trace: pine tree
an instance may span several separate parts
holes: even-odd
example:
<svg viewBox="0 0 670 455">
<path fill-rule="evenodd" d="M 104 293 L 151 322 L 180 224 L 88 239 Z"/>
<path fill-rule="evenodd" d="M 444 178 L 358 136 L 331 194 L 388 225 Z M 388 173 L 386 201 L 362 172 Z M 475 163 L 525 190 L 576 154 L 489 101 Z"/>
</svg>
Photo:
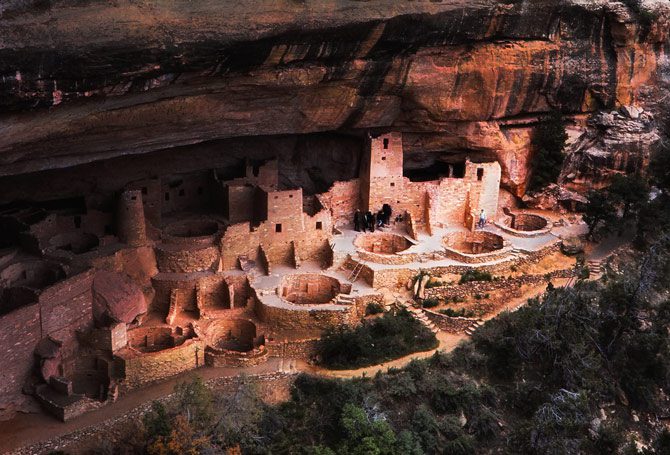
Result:
<svg viewBox="0 0 670 455">
<path fill-rule="evenodd" d="M 536 128 L 533 134 L 531 145 L 536 152 L 533 158 L 531 178 L 529 184 L 529 190 L 537 190 L 551 183 L 555 183 L 560 173 L 564 158 L 563 151 L 568 137 L 563 124 L 561 112 L 556 111 L 552 111 L 547 117 L 544 122 Z"/>
</svg>

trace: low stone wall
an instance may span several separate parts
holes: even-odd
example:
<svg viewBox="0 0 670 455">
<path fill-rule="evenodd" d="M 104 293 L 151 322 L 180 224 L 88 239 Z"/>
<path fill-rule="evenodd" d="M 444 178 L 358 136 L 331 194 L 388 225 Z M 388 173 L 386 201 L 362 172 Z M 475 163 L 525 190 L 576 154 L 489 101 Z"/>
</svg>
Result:
<svg viewBox="0 0 670 455">
<path fill-rule="evenodd" d="M 149 384 L 204 365 L 203 353 L 205 346 L 204 341 L 196 338 L 187 340 L 180 346 L 155 352 L 142 353 L 131 348 L 127 348 L 123 353 L 119 353 L 125 372 L 125 379 L 121 384 L 121 391 L 123 392 Z"/>
<path fill-rule="evenodd" d="M 423 309 L 424 312 L 429 320 L 432 322 L 441 330 L 448 333 L 457 334 L 463 333 L 476 319 L 463 317 L 453 317 L 429 310 Z"/>
<path fill-rule="evenodd" d="M 391 254 L 374 253 L 366 251 L 359 250 L 357 254 L 361 260 L 382 264 L 397 265 L 407 264 L 418 261 L 419 258 L 417 254 L 408 253 L 406 254 L 401 253 Z"/>
<path fill-rule="evenodd" d="M 429 299 L 450 300 L 456 298 L 462 299 L 471 296 L 499 290 L 512 288 L 516 289 L 526 285 L 535 285 L 547 280 L 547 278 L 568 278 L 574 275 L 574 269 L 567 269 L 563 270 L 555 271 L 547 275 L 525 275 L 508 279 L 503 279 L 492 281 L 475 281 L 457 285 L 444 286 L 429 288 L 425 289 L 425 298 Z"/>
<path fill-rule="evenodd" d="M 311 307 L 305 309 L 306 305 L 289 305 L 290 307 L 268 305 L 262 302 L 262 296 L 255 306 L 256 313 L 260 320 L 266 323 L 271 327 L 276 329 L 321 330 L 343 326 L 353 325 L 358 319 L 356 305 L 344 306 L 337 310 L 321 309 Z"/>
<path fill-rule="evenodd" d="M 470 264 L 478 264 L 488 262 L 498 261 L 506 258 L 509 254 L 511 250 L 511 247 L 501 249 L 486 253 L 472 254 L 465 253 L 445 246 L 445 253 L 447 257 L 458 261 Z"/>
<path fill-rule="evenodd" d="M 219 349 L 208 346 L 205 351 L 205 361 L 206 365 L 214 367 L 245 367 L 258 365 L 266 361 L 269 356 L 269 351 L 263 345 L 250 351 L 244 352 L 223 349 Z"/>
<path fill-rule="evenodd" d="M 318 348 L 319 338 L 310 338 L 312 339 L 296 340 L 277 340 L 266 342 L 270 357 L 283 357 L 296 359 L 309 360 L 315 356 Z"/>
<path fill-rule="evenodd" d="M 422 270 L 436 276 L 447 274 L 462 274 L 469 270 L 472 270 L 475 266 L 461 265 L 457 266 L 409 268 L 401 268 L 373 270 L 365 266 L 359 277 L 365 277 L 366 282 L 376 288 L 386 287 L 403 286 L 411 279 L 412 279 Z M 494 274 L 499 273 L 509 273 L 510 267 L 537 263 L 546 256 L 560 250 L 560 245 L 558 241 L 540 250 L 528 254 L 522 257 L 489 265 L 477 265 L 476 269 Z M 349 264 L 355 264 L 351 260 Z"/>
<path fill-rule="evenodd" d="M 67 402 L 62 403 L 58 403 L 50 397 L 51 393 L 48 385 L 43 385 L 38 386 L 36 395 L 37 399 L 46 412 L 63 422 L 67 421 L 98 408 L 104 406 L 106 402 L 92 399 L 82 395 L 75 395 L 68 398 Z"/>
</svg>

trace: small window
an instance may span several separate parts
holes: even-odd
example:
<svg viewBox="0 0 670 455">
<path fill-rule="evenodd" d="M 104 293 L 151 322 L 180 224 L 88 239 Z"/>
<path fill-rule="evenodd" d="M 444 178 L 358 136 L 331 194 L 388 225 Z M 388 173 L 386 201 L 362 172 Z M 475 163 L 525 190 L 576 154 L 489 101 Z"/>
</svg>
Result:
<svg viewBox="0 0 670 455">
<path fill-rule="evenodd" d="M 477 171 L 477 179 L 478 181 L 482 181 L 484 174 L 484 169 L 482 168 L 478 168 Z"/>
<path fill-rule="evenodd" d="M 81 221 L 82 221 L 80 216 L 75 216 L 74 219 L 74 224 L 77 229 L 81 227 Z"/>
<path fill-rule="evenodd" d="M 395 182 L 391 182 L 390 185 L 392 187 L 396 186 L 395 185 Z"/>
<path fill-rule="evenodd" d="M 318 230 L 322 230 L 323 228 L 322 222 L 321 221 L 317 221 L 316 224 L 316 229 Z"/>
<path fill-rule="evenodd" d="M 275 232 L 280 233 L 282 232 L 282 225 L 280 224 L 276 224 L 275 227 Z"/>
<path fill-rule="evenodd" d="M 170 200 L 170 196 L 169 192 L 166 192 L 164 195 L 164 197 L 165 201 L 169 201 Z"/>
<path fill-rule="evenodd" d="M 382 159 L 384 162 L 386 160 L 386 156 L 382 156 L 381 160 Z"/>
<path fill-rule="evenodd" d="M 278 198 L 277 194 L 276 196 L 275 194 L 274 199 L 277 200 Z"/>
<path fill-rule="evenodd" d="M 383 141 L 383 147 L 384 149 L 388 149 L 389 144 L 389 140 L 388 138 L 384 138 Z"/>
<path fill-rule="evenodd" d="M 148 189 L 147 187 L 143 187 L 142 186 L 141 191 L 143 195 L 147 195 L 148 193 Z"/>
<path fill-rule="evenodd" d="M 178 195 L 179 193 L 180 198 L 181 197 L 185 196 L 185 191 L 184 189 L 180 189 Z"/>
<path fill-rule="evenodd" d="M 197 193 L 198 195 L 202 195 L 203 193 L 203 189 L 202 187 L 198 187 L 197 189 Z"/>
<path fill-rule="evenodd" d="M 289 198 L 293 198 L 293 197 L 292 193 L 290 196 L 289 194 Z"/>
<path fill-rule="evenodd" d="M 131 196 L 131 200 L 135 200 L 138 198 L 135 196 Z"/>
</svg>

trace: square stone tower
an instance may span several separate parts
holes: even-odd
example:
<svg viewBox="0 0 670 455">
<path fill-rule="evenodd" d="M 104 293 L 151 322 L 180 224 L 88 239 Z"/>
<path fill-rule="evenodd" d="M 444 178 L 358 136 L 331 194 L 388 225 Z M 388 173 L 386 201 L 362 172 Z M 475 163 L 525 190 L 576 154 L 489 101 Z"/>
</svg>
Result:
<svg viewBox="0 0 670 455">
<path fill-rule="evenodd" d="M 362 164 L 360 173 L 362 206 L 362 210 L 378 211 L 385 202 L 396 207 L 398 201 L 402 199 L 404 182 L 403 173 L 403 156 L 402 133 L 393 132 L 374 137 L 368 136 L 368 148 L 369 152 L 365 157 Z"/>
</svg>

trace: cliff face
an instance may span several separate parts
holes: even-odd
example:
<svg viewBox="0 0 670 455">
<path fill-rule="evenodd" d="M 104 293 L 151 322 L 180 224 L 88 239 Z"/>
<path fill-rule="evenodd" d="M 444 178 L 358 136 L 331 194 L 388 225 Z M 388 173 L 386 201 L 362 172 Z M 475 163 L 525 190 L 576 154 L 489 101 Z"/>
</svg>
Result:
<svg viewBox="0 0 670 455">
<path fill-rule="evenodd" d="M 668 62 L 670 14 L 660 3 L 644 4 L 652 13 L 635 12 L 618 1 L 555 0 L 491 1 L 327 0 L 197 1 L 149 2 L 133 0 L 47 1 L 12 0 L 0 9 L 0 176 L 61 167 L 123 155 L 142 153 L 229 137 L 309 133 L 329 131 L 357 132 L 372 128 L 390 128 L 404 131 L 407 151 L 482 153 L 500 158 L 507 187 L 522 194 L 530 155 L 529 131 L 538 114 L 554 107 L 575 115 L 632 104 L 645 104 L 658 95 L 652 90 Z"/>
</svg>

